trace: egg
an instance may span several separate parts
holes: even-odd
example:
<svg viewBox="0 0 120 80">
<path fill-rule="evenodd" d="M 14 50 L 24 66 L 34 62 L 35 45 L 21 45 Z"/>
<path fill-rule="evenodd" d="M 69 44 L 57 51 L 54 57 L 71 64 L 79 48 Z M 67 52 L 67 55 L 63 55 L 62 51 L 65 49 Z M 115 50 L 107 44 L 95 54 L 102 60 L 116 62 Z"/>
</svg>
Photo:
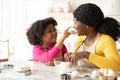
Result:
<svg viewBox="0 0 120 80">
<path fill-rule="evenodd" d="M 97 78 L 98 76 L 98 71 L 92 71 L 92 78 Z"/>
<path fill-rule="evenodd" d="M 79 75 L 81 74 L 77 71 L 74 71 L 71 73 L 71 77 L 74 78 L 81 76 Z"/>
<path fill-rule="evenodd" d="M 102 67 L 99 71 L 99 72 L 104 73 L 104 69 Z"/>
</svg>

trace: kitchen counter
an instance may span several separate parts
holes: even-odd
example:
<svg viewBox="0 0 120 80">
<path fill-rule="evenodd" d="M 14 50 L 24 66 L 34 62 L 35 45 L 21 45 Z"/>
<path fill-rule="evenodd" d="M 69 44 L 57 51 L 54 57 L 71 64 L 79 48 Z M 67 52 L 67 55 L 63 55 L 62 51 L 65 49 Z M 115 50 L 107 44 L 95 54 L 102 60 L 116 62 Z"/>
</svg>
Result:
<svg viewBox="0 0 120 80">
<path fill-rule="evenodd" d="M 9 64 L 13 64 L 18 67 L 19 66 L 24 66 L 22 65 L 26 66 L 24 65 L 30 66 L 31 70 L 31 74 L 26 76 L 25 77 L 25 73 L 19 72 L 13 68 L 14 69 L 8 69 L 4 70 L 1 74 L 0 72 L 0 80 L 61 80 L 60 77 L 61 76 L 57 74 L 56 67 L 54 66 L 46 66 L 42 63 L 40 62 L 26 61 L 23 62 L 19 60 L 20 61 L 15 61 L 11 63 L 12 62 L 0 63 L 0 65 Z M 70 80 L 83 80 L 84 77 L 87 73 L 87 75 L 91 75 L 91 72 L 89 71 L 82 71 L 81 69 L 80 73 L 81 77 L 72 79 Z"/>
</svg>

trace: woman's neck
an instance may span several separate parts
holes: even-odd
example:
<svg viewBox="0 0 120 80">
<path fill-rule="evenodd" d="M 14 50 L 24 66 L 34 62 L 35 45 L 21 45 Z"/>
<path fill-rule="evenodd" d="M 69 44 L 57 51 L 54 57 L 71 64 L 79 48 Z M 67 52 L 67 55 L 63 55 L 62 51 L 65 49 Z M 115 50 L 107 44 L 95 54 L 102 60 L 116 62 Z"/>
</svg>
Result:
<svg viewBox="0 0 120 80">
<path fill-rule="evenodd" d="M 92 45 L 94 42 L 96 38 L 97 34 L 97 32 L 91 32 L 93 33 L 89 33 L 86 38 L 85 44 L 88 46 Z"/>
<path fill-rule="evenodd" d="M 96 38 L 97 32 L 92 32 L 87 35 L 87 39 L 86 40 L 90 41 Z"/>
</svg>

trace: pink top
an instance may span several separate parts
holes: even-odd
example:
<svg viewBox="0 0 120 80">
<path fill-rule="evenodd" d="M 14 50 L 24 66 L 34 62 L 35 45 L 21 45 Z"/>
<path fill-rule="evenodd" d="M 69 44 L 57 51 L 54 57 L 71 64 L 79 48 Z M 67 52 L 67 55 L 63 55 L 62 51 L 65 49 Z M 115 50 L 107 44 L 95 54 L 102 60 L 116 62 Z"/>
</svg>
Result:
<svg viewBox="0 0 120 80">
<path fill-rule="evenodd" d="M 67 50 L 64 44 L 62 47 L 62 50 L 61 50 L 56 46 L 47 46 L 47 50 L 48 48 L 49 52 L 47 52 L 43 49 L 41 45 L 36 45 L 33 49 L 33 60 L 37 62 L 38 61 L 44 62 L 51 61 L 58 56 L 61 51 L 62 53 L 62 55 L 63 57 L 66 52 L 67 54 Z"/>
</svg>

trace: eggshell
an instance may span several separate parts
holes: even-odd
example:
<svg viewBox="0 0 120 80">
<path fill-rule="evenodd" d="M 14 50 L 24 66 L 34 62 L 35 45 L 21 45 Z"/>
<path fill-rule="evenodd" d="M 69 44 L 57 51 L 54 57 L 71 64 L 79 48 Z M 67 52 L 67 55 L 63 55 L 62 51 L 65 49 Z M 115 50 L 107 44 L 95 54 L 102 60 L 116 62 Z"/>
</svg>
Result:
<svg viewBox="0 0 120 80">
<path fill-rule="evenodd" d="M 99 76 L 99 80 L 107 80 L 107 76 Z"/>
<path fill-rule="evenodd" d="M 102 72 L 98 71 L 97 77 L 100 76 L 104 76 Z"/>
<path fill-rule="evenodd" d="M 113 70 L 109 69 L 108 70 L 108 74 L 106 75 L 111 76 L 115 76 L 115 72 Z"/>
</svg>

